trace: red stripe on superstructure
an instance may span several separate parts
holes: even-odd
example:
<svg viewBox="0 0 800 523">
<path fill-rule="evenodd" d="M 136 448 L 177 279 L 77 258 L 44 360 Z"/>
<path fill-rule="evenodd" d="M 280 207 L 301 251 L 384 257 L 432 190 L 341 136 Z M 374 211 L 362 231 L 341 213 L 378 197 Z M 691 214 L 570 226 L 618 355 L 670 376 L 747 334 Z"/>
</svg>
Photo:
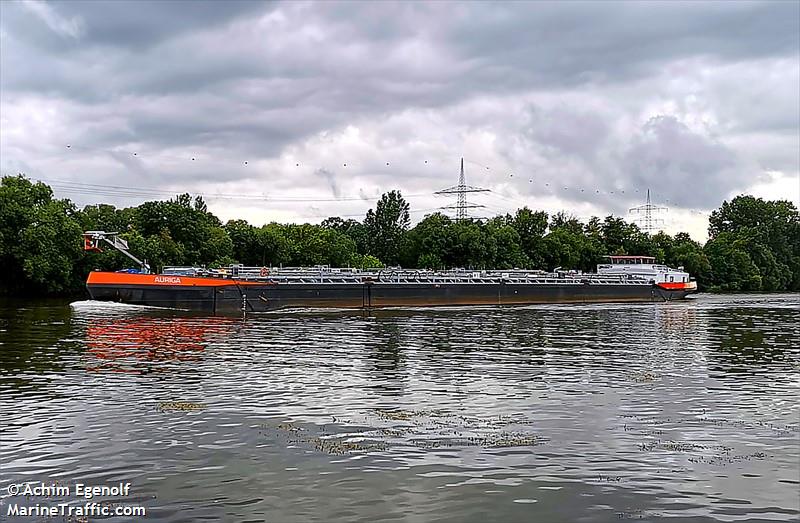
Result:
<svg viewBox="0 0 800 523">
<path fill-rule="evenodd" d="M 96 271 L 90 273 L 87 279 L 87 285 L 147 285 L 189 287 L 195 286 L 212 287 L 219 287 L 233 285 L 247 286 L 252 285 L 268 285 L 268 282 L 257 282 L 217 278 L 180 276 L 153 274 L 142 274 L 107 272 Z"/>
</svg>

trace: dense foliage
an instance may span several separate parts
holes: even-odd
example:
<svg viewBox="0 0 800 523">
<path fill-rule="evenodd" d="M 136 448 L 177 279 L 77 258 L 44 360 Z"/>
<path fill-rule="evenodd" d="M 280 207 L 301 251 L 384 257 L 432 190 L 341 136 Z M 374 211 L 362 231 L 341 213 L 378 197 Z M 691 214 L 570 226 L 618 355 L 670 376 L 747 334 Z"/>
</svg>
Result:
<svg viewBox="0 0 800 523">
<path fill-rule="evenodd" d="M 582 222 L 564 213 L 552 215 L 526 208 L 487 220 L 456 221 L 440 213 L 430 214 L 411 228 L 409 206 L 398 190 L 385 193 L 362 221 L 330 217 L 319 225 L 270 223 L 259 227 L 236 219 L 223 224 L 208 210 L 202 198 L 184 194 L 167 201 L 148 201 L 136 207 L 120 209 L 102 203 L 78 209 L 68 200 L 55 199 L 49 186 L 20 177 L 3 177 L 0 186 L 0 293 L 62 293 L 80 291 L 90 269 L 114 270 L 131 266 L 131 261 L 111 248 L 99 253 L 82 251 L 81 234 L 85 229 L 120 232 L 136 255 L 147 260 L 153 268 L 169 265 L 217 266 L 238 263 L 253 266 L 305 266 L 321 264 L 367 268 L 394 265 L 417 268 L 531 268 L 552 270 L 557 267 L 592 271 L 605 254 L 651 255 L 673 267 L 682 266 L 698 279 L 700 286 L 708 290 L 800 290 L 800 215 L 792 203 L 741 196 L 725 203 L 710 216 L 709 240 L 704 247 L 684 233 L 675 235 L 643 233 L 636 225 L 614 216 Z"/>
<path fill-rule="evenodd" d="M 705 248 L 711 267 L 709 278 L 710 285 L 725 290 L 800 290 L 800 217 L 794 205 L 786 201 L 767 201 L 749 196 L 740 196 L 729 202 L 724 202 L 720 208 L 713 212 L 709 220 L 709 240 Z"/>
</svg>

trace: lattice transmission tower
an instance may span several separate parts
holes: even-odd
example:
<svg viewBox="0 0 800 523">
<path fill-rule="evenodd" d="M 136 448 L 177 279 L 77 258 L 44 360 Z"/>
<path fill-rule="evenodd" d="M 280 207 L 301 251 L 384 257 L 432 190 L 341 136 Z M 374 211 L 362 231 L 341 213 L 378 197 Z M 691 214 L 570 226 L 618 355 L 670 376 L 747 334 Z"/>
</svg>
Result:
<svg viewBox="0 0 800 523">
<path fill-rule="evenodd" d="M 654 214 L 668 211 L 668 207 L 655 205 L 651 203 L 650 192 L 648 188 L 646 203 L 629 209 L 629 214 L 638 215 L 633 221 L 639 225 L 642 231 L 647 233 L 652 234 L 661 230 L 665 220 L 655 217 Z"/>
<path fill-rule="evenodd" d="M 433 193 L 439 195 L 457 195 L 457 201 L 455 205 L 442 206 L 441 209 L 451 210 L 456 209 L 456 219 L 460 221 L 468 219 L 468 209 L 481 208 L 486 207 L 483 205 L 471 203 L 467 201 L 467 193 L 490 192 L 490 190 L 483 188 L 466 185 L 464 169 L 464 159 L 461 157 L 461 164 L 459 181 L 458 185 L 441 190 Z"/>
</svg>

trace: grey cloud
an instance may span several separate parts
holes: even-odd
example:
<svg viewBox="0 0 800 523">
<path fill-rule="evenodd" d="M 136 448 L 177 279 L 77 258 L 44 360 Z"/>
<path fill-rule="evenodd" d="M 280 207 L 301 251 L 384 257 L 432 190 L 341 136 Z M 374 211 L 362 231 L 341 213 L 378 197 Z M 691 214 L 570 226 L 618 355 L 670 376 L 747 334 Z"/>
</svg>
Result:
<svg viewBox="0 0 800 523">
<path fill-rule="evenodd" d="M 797 5 L 790 2 L 746 4 L 726 8 L 718 4 L 611 4 L 583 3 L 462 4 L 453 9 L 452 4 L 419 4 L 420 8 L 384 3 L 363 11 L 354 4 L 279 4 L 274 7 L 252 1 L 224 11 L 227 16 L 219 16 L 221 2 L 193 2 L 193 9 L 181 9 L 186 3 L 146 3 L 90 2 L 57 4 L 63 15 L 86 20 L 87 34 L 78 49 L 53 49 L 53 54 L 99 65 L 111 92 L 101 85 L 85 86 L 85 96 L 105 96 L 131 88 L 147 93 L 182 92 L 253 78 L 282 78 L 300 81 L 316 78 L 323 94 L 313 102 L 334 104 L 347 103 L 358 110 L 376 110 L 408 104 L 436 106 L 487 90 L 513 92 L 519 89 L 623 80 L 656 69 L 665 60 L 688 56 L 734 56 L 738 59 L 774 54 L 790 54 L 798 48 Z M 70 72 L 56 68 L 47 78 L 80 84 L 85 70 Z M 281 15 L 271 22 L 253 25 L 270 10 Z M 8 29 L 13 38 L 24 39 L 25 30 Z M 133 36 L 150 44 L 140 49 Z M 204 42 L 209 45 L 200 54 L 196 51 Z M 27 79 L 35 83 L 40 74 Z"/>
<path fill-rule="evenodd" d="M 17 28 L 16 33 L 30 43 L 54 51 L 70 52 L 78 49 L 79 45 L 70 45 L 69 39 L 48 37 L 47 28 L 57 37 L 68 36 L 86 43 L 119 48 L 143 48 L 152 46 L 187 32 L 200 30 L 226 23 L 235 18 L 268 8 L 268 4 L 247 0 L 229 0 L 224 2 L 172 0 L 117 0 L 106 2 L 91 0 L 71 0 L 67 2 L 46 2 L 42 0 L 27 0 L 22 2 L 3 2 L 3 16 L 8 22 L 8 26 Z"/>
<path fill-rule="evenodd" d="M 648 188 L 661 203 L 692 209 L 714 207 L 731 192 L 754 183 L 758 173 L 754 165 L 743 158 L 736 151 L 707 134 L 692 129 L 674 115 L 661 115 L 653 117 L 636 128 L 613 132 L 599 115 L 577 108 L 558 107 L 549 110 L 538 108 L 531 110 L 531 118 L 521 132 L 510 134 L 524 137 L 521 148 L 530 158 L 515 157 L 511 161 L 521 167 L 510 180 L 520 192 L 529 196 L 554 196 L 565 202 L 578 205 L 590 201 L 614 212 L 624 214 L 627 208 L 641 203 Z M 552 119 L 558 119 L 558 124 L 547 123 Z"/>
<path fill-rule="evenodd" d="M 108 155 L 126 171 L 137 176 L 141 179 L 148 179 L 153 177 L 153 173 L 147 167 L 141 159 L 131 153 L 119 151 L 108 151 Z"/>
<path fill-rule="evenodd" d="M 641 134 L 637 136 L 625 156 L 623 166 L 637 186 L 649 188 L 675 203 L 685 207 L 701 206 L 710 201 L 718 200 L 721 196 L 745 183 L 753 181 L 754 174 L 743 170 L 737 171 L 732 168 L 738 163 L 735 153 L 726 147 L 692 131 L 674 117 L 662 116 L 651 120 L 644 125 Z"/>
<path fill-rule="evenodd" d="M 40 19 L 54 32 L 58 35 L 74 38 L 78 38 L 84 35 L 85 31 L 85 26 L 82 19 L 76 16 L 66 18 L 59 16 L 51 6 L 42 1 L 34 0 L 23 0 L 21 5 Z"/>
<path fill-rule="evenodd" d="M 734 4 L 718 2 L 634 2 L 612 5 L 602 2 L 569 2 L 565 3 L 532 2 L 520 4 L 478 4 L 480 12 L 463 9 L 453 32 L 465 55 L 491 61 L 499 71 L 528 70 L 538 82 L 579 83 L 586 81 L 618 81 L 653 70 L 665 61 L 688 56 L 717 56 L 723 58 L 748 59 L 774 55 L 795 56 L 800 40 L 800 6 L 793 2 L 738 2 Z"/>
<path fill-rule="evenodd" d="M 342 196 L 338 182 L 335 173 L 327 169 L 321 168 L 316 170 L 315 174 L 320 177 L 324 179 L 331 191 L 333 197 L 338 198 Z"/>
<path fill-rule="evenodd" d="M 519 194 L 552 194 L 569 203 L 586 197 L 558 186 L 611 189 L 650 186 L 680 204 L 709 208 L 728 193 L 752 182 L 754 166 L 777 166 L 794 176 L 800 168 L 786 149 L 795 143 L 800 115 L 798 61 L 800 6 L 797 2 L 672 2 L 374 3 L 322 2 L 318 3 L 73 1 L 26 5 L 0 1 L 0 102 L 5 126 L 27 129 L 43 118 L 54 130 L 34 140 L 23 133 L 2 133 L 3 167 L 33 164 L 43 169 L 62 163 L 63 143 L 71 142 L 95 150 L 115 167 L 114 174 L 174 187 L 196 180 L 219 183 L 266 179 L 282 188 L 317 187 L 320 177 L 334 194 L 370 195 L 374 188 L 400 184 L 422 193 L 453 183 L 456 171 L 419 168 L 420 155 L 451 165 L 459 156 L 490 155 L 484 162 L 503 162 L 512 170 L 548 180 L 548 187 L 514 186 Z M 313 141 L 323 132 L 336 133 L 349 125 L 370 131 L 364 143 Z M 290 150 L 309 168 L 275 172 L 277 160 Z M 618 210 L 632 202 L 626 197 L 595 196 L 596 203 Z M 352 168 L 333 175 L 336 155 L 351 155 Z M 47 116 L 19 111 L 20 101 L 31 99 L 27 106 L 47 108 Z M 694 132 L 688 120 L 709 118 L 709 132 Z M 111 176 L 100 166 L 85 175 L 100 183 Z M 732 147 L 744 135 L 759 135 L 747 144 L 753 153 Z M 129 157 L 133 148 L 144 152 L 140 159 Z M 482 178 L 475 183 L 501 183 L 499 179 Z M 193 153 L 204 159 L 184 164 Z M 474 145 L 484 136 L 486 151 Z M 41 155 L 43 140 L 52 153 Z M 394 156 L 386 169 L 384 154 Z"/>
<path fill-rule="evenodd" d="M 558 155 L 572 155 L 577 156 L 586 161 L 592 161 L 600 148 L 608 137 L 609 131 L 609 124 L 604 115 L 588 111 L 578 111 L 564 107 L 547 110 L 532 106 L 528 113 L 529 122 L 525 132 L 535 141 L 553 148 Z"/>
</svg>

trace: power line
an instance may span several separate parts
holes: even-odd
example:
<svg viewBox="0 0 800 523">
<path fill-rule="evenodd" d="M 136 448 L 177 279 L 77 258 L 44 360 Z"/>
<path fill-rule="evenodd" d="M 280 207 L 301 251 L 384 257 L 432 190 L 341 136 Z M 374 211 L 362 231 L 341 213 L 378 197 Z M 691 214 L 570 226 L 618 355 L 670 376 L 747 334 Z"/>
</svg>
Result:
<svg viewBox="0 0 800 523">
<path fill-rule="evenodd" d="M 328 218 L 332 216 L 329 214 L 319 214 L 317 215 L 296 216 L 295 219 L 307 219 Z M 343 218 L 349 218 L 362 217 L 367 213 L 363 212 L 362 213 L 346 214 L 337 214 L 336 217 Z M 438 208 L 427 208 L 423 209 L 409 210 L 409 214 L 423 213 L 440 210 Z"/>
<path fill-rule="evenodd" d="M 149 197 L 164 196 L 173 196 L 181 192 L 155 189 L 148 189 L 114 185 L 96 184 L 63 180 L 57 180 L 38 178 L 31 178 L 47 184 L 61 192 L 105 196 Z M 249 200 L 280 202 L 336 202 L 367 201 L 368 199 L 357 197 L 321 198 L 309 197 L 291 197 L 279 198 L 262 195 L 221 193 L 206 193 L 190 192 L 193 194 L 209 198 Z M 404 198 L 413 198 L 431 196 L 432 192 L 419 194 L 403 195 Z"/>
<path fill-rule="evenodd" d="M 126 156 L 137 161 L 160 161 L 183 162 L 187 165 L 205 164 L 210 160 L 222 162 L 229 165 L 236 164 L 245 169 L 257 168 L 253 163 L 254 158 L 217 156 L 201 148 L 187 148 L 176 154 L 174 149 L 166 151 L 153 151 L 142 145 L 141 149 L 134 146 L 108 148 L 92 147 L 74 143 L 66 143 L 63 151 L 70 155 L 85 153 L 96 154 L 101 153 L 108 154 L 119 160 Z M 632 186 L 608 188 L 576 185 L 562 186 L 554 176 L 538 176 L 528 179 L 524 172 L 512 172 L 503 177 L 508 181 L 528 181 L 531 187 L 540 186 L 557 198 L 560 193 L 573 198 L 579 197 L 585 201 L 590 200 L 590 196 L 603 195 L 628 198 L 644 191 Z M 137 188 L 125 188 L 117 186 L 100 186 L 105 192 L 82 190 L 78 191 L 72 186 L 58 186 L 60 191 L 72 194 L 92 194 L 98 196 L 143 197 L 158 195 L 175 195 L 174 191 L 152 190 Z M 358 201 L 366 199 L 359 197 L 338 197 L 332 198 L 298 197 L 275 198 L 263 195 L 243 194 L 205 194 L 209 198 L 285 202 L 319 202 Z M 442 207 L 442 209 L 455 209 L 457 216 L 466 217 L 468 209 L 480 207 L 466 201 L 466 195 L 461 196 L 454 205 Z M 465 161 L 497 176 L 505 170 L 462 157 L 462 165 Z M 671 202 L 666 196 L 651 192 L 652 197 L 662 200 L 668 205 L 679 205 L 681 202 Z M 288 158 L 286 162 L 296 167 L 308 167 L 309 165 L 298 159 Z M 358 165 L 343 159 L 339 165 L 348 170 Z M 418 195 L 403 195 L 407 198 L 429 196 L 429 193 Z M 384 160 L 386 167 L 394 166 L 396 162 Z M 431 159 L 419 158 L 427 167 Z M 458 195 L 457 186 L 449 188 L 453 194 Z M 124 191 L 125 194 L 108 192 L 110 189 Z M 658 218 L 653 218 L 652 226 L 658 226 Z M 706 211 L 689 210 L 699 214 L 707 214 Z M 646 215 L 643 219 L 645 228 L 647 220 Z M 434 194 L 447 194 L 443 190 Z"/>
</svg>

